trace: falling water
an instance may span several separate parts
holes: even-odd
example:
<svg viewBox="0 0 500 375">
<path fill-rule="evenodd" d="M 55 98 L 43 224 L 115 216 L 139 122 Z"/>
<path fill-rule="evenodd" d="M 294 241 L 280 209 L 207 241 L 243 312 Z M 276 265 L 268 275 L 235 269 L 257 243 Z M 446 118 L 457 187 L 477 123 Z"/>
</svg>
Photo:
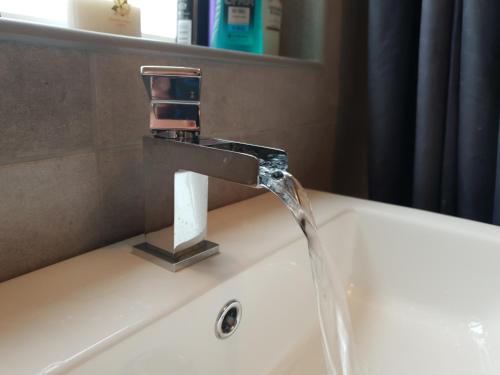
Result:
<svg viewBox="0 0 500 375">
<path fill-rule="evenodd" d="M 333 268 L 333 264 L 327 265 L 328 253 L 323 250 L 319 239 L 315 222 L 306 192 L 300 184 L 290 173 L 286 172 L 287 166 L 287 159 L 285 155 L 274 155 L 267 160 L 260 159 L 260 184 L 279 197 L 291 212 L 307 238 L 314 282 L 316 289 L 316 295 L 322 334 L 322 340 L 327 370 L 330 375 L 360 375 L 354 361 L 351 329 L 346 298 L 339 275 Z"/>
</svg>

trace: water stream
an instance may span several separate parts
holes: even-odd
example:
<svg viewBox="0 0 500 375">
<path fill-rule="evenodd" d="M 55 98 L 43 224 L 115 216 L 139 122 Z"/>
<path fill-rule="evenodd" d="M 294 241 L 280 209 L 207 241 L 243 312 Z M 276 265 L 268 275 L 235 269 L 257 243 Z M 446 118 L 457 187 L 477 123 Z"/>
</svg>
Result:
<svg viewBox="0 0 500 375">
<path fill-rule="evenodd" d="M 267 160 L 260 160 L 260 184 L 280 198 L 280 199 L 292 213 L 307 239 L 314 283 L 316 288 L 316 296 L 322 335 L 322 342 L 326 366 L 329 375 L 360 375 L 354 359 L 354 353 L 352 339 L 352 333 L 346 297 L 341 279 L 335 268 L 335 263 L 329 260 L 330 254 L 322 249 L 309 200 L 305 191 L 300 184 L 290 173 L 286 172 L 287 166 L 287 157 L 283 155 L 275 155 Z"/>
</svg>

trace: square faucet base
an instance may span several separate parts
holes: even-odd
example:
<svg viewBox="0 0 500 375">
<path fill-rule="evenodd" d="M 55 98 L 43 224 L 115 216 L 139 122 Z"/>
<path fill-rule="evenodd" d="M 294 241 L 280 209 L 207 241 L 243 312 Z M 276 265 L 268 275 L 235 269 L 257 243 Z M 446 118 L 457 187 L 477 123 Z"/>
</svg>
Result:
<svg viewBox="0 0 500 375">
<path fill-rule="evenodd" d="M 176 272 L 186 267 L 199 262 L 211 256 L 219 253 L 219 245 L 215 243 L 205 240 L 204 240 L 199 243 L 184 250 L 174 253 L 157 247 L 146 242 L 133 246 L 137 249 L 166 261 L 166 266 L 171 272 Z"/>
</svg>

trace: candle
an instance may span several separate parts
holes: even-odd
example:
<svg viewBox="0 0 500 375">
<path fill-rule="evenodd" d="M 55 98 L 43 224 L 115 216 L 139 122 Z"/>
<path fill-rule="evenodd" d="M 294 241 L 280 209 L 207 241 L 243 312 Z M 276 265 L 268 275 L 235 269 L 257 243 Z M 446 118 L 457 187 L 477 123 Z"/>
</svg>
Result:
<svg viewBox="0 0 500 375">
<path fill-rule="evenodd" d="M 76 28 L 101 32 L 134 36 L 141 36 L 140 15 L 140 9 L 129 4 L 127 0 L 69 0 L 69 26 Z"/>
</svg>

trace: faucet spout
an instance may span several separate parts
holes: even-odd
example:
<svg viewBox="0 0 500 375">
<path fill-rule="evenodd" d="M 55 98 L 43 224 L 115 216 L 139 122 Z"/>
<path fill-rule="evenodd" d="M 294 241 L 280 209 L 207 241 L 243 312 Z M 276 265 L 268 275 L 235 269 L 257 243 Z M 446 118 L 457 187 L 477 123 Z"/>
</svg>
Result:
<svg viewBox="0 0 500 375">
<path fill-rule="evenodd" d="M 260 188 L 259 171 L 261 160 L 267 160 L 278 155 L 287 155 L 283 150 L 221 139 L 207 138 L 201 138 L 190 142 L 174 141 L 170 140 L 166 142 L 172 142 L 171 147 L 176 148 L 177 168 L 181 170 L 187 170 L 212 177 L 218 178 L 226 181 L 245 185 L 251 187 Z"/>
<path fill-rule="evenodd" d="M 166 260 L 166 264 L 173 272 L 220 252 L 218 245 L 206 239 L 208 196 L 208 176 L 256 188 L 261 188 L 260 173 L 261 164 L 277 157 L 285 161 L 282 168 L 286 171 L 287 161 L 286 152 L 278 149 L 225 140 L 199 137 L 199 91 L 201 76 L 199 69 L 162 67 L 142 67 L 141 71 L 151 98 L 151 135 L 143 138 L 143 150 L 145 201 L 145 242 L 135 246 L 139 249 Z M 171 224 L 169 230 L 164 229 Z"/>
</svg>

